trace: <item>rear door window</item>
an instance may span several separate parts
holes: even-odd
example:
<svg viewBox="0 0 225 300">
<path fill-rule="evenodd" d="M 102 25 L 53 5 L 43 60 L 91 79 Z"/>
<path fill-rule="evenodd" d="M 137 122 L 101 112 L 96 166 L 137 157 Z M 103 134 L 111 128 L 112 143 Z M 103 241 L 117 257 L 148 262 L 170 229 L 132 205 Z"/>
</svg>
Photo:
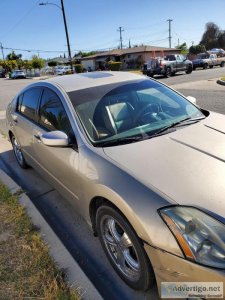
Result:
<svg viewBox="0 0 225 300">
<path fill-rule="evenodd" d="M 20 113 L 29 119 L 33 121 L 36 121 L 36 112 L 38 104 L 39 99 L 41 94 L 42 89 L 40 88 L 33 88 L 24 92 L 24 94 L 19 96 L 18 101 L 18 106 L 17 108 Z"/>
</svg>

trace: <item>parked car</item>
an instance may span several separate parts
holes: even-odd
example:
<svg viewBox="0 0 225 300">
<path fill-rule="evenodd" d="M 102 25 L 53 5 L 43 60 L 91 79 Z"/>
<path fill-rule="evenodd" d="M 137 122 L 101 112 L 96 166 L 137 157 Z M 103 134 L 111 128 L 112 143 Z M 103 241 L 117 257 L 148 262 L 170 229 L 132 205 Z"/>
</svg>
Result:
<svg viewBox="0 0 225 300">
<path fill-rule="evenodd" d="M 214 48 L 209 51 L 211 54 L 215 54 L 219 57 L 221 57 L 225 56 L 225 52 L 224 49 L 218 48 Z"/>
<path fill-rule="evenodd" d="M 0 70 L 0 78 L 6 78 L 6 71 L 4 70 Z"/>
<path fill-rule="evenodd" d="M 90 72 L 74 75 L 57 77 L 41 82 L 32 83 L 17 94 L 7 108 L 7 119 L 8 133 L 17 161 L 22 168 L 33 167 L 61 193 L 86 220 L 95 234 L 99 236 L 103 248 L 114 269 L 123 280 L 134 289 L 148 290 L 156 280 L 159 290 L 161 282 L 183 281 L 187 282 L 204 281 L 223 282 L 225 287 L 225 160 L 225 116 L 199 108 L 195 103 L 194 98 L 184 96 L 161 83 L 149 78 L 127 72 Z"/>
<path fill-rule="evenodd" d="M 11 78 L 14 79 L 25 79 L 26 77 L 25 73 L 21 70 L 16 70 L 11 73 Z"/>
<path fill-rule="evenodd" d="M 152 77 L 154 77 L 154 75 L 162 75 L 166 77 L 174 76 L 177 72 L 184 71 L 188 74 L 192 73 L 193 68 L 192 63 L 192 62 L 182 55 L 178 54 L 173 54 L 175 55 L 169 55 L 162 57 L 151 58 L 148 62 L 144 64 L 143 69 L 143 74 Z"/>
<path fill-rule="evenodd" d="M 55 68 L 55 74 L 58 75 L 65 75 L 71 73 L 71 67 L 69 66 L 59 66 Z"/>
<path fill-rule="evenodd" d="M 208 67 L 210 68 L 214 68 L 212 67 L 217 66 L 224 67 L 225 63 L 225 57 L 217 57 L 217 55 L 215 54 L 205 53 L 201 53 L 197 55 L 196 59 L 195 59 L 192 61 L 193 65 L 193 70 L 195 70 L 197 68 L 207 69 Z"/>
</svg>

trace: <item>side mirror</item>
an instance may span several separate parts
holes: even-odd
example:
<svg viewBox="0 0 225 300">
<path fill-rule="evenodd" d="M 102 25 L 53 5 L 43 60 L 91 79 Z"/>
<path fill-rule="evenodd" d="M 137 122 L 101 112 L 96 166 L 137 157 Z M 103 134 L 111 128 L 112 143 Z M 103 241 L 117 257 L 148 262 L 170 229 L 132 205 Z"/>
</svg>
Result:
<svg viewBox="0 0 225 300">
<path fill-rule="evenodd" d="M 194 104 L 196 104 L 196 98 L 192 96 L 187 96 L 187 98 L 186 96 L 187 100 Z"/>
<path fill-rule="evenodd" d="M 43 144 L 47 146 L 56 147 L 67 147 L 69 144 L 68 137 L 64 132 L 60 131 L 50 131 L 52 132 L 48 132 L 41 135 L 40 138 Z"/>
</svg>

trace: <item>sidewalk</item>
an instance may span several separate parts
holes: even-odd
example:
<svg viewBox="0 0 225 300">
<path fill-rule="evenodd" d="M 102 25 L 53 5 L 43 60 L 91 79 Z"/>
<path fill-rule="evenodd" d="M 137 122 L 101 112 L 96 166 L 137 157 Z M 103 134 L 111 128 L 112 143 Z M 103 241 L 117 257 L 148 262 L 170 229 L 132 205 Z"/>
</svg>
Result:
<svg viewBox="0 0 225 300">
<path fill-rule="evenodd" d="M 25 192 L 23 192 L 19 198 L 20 203 L 26 208 L 28 214 L 32 220 L 32 223 L 39 229 L 43 239 L 49 246 L 50 255 L 52 256 L 59 268 L 64 270 L 68 277 L 69 283 L 73 286 L 77 288 L 81 291 L 82 299 L 87 300 L 101 300 L 102 298 L 99 293 L 87 277 L 83 271 L 62 243 L 61 241 L 43 217 L 39 212 Z M 8 187 L 12 194 L 14 194 L 21 190 L 21 187 L 7 175 L 4 171 L 0 169 L 0 181 L 4 183 Z M 12 148 L 10 143 L 0 134 L 0 160 L 2 159 L 2 155 L 7 156 L 12 155 Z M 1 169 L 1 163 L 0 166 Z"/>
</svg>

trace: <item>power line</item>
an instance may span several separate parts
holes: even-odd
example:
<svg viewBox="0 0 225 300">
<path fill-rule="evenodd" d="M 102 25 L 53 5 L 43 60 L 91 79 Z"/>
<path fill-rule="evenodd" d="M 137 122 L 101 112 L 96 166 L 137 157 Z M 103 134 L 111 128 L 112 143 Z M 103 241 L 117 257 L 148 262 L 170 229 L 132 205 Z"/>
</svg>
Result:
<svg viewBox="0 0 225 300">
<path fill-rule="evenodd" d="M 127 31 L 128 30 L 142 30 L 148 28 L 149 30 L 149 27 L 157 26 L 165 22 L 166 21 L 162 22 L 163 21 L 159 22 L 147 25 L 147 26 L 134 27 L 130 27 L 124 29 Z"/>
<path fill-rule="evenodd" d="M 14 51 L 12 50 L 27 52 L 35 52 L 50 53 L 61 53 L 66 51 L 64 50 L 49 50 L 33 49 L 25 49 L 17 48 L 5 47 L 1 47 L 6 50 L 10 50 Z"/>
<path fill-rule="evenodd" d="M 32 11 L 39 1 L 40 0 L 37 0 L 33 6 L 32 4 L 32 8 L 31 6 L 28 11 L 10 28 L 9 26 L 9 30 L 5 32 L 3 32 L 5 33 L 1 35 L 0 38 L 5 37 L 7 35 L 16 28 L 17 28 L 19 24 L 23 22 L 25 19 Z"/>
</svg>

